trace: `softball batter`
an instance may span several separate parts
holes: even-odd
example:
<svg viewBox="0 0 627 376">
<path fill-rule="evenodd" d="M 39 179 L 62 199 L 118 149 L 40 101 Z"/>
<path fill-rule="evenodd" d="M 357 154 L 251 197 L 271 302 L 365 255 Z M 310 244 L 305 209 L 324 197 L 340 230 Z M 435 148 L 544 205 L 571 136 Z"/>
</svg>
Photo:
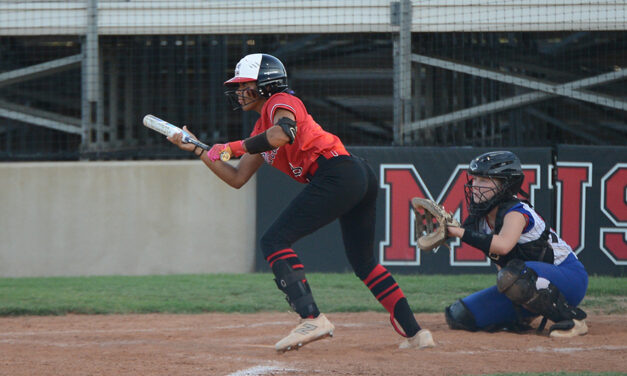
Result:
<svg viewBox="0 0 627 376">
<path fill-rule="evenodd" d="M 308 113 L 303 103 L 296 97 L 288 93 L 287 73 L 280 60 L 268 54 L 251 54 L 241 59 L 236 67 L 234 77 L 225 82 L 227 95 L 236 108 L 259 113 L 260 117 L 249 138 L 224 144 L 216 144 L 207 152 L 190 144 L 182 143 L 180 134 L 168 139 L 182 149 L 193 152 L 220 178 L 237 189 L 245 184 L 264 162 L 278 169 L 297 181 L 306 185 L 300 194 L 287 206 L 261 239 L 261 249 L 274 275 L 277 286 L 285 295 L 292 309 L 300 315 L 301 323 L 274 346 L 280 352 L 296 349 L 307 343 L 333 335 L 334 325 L 319 311 L 304 272 L 304 267 L 292 245 L 298 240 L 339 218 L 347 257 L 355 273 L 390 314 L 392 324 L 399 334 L 407 337 L 400 348 L 419 348 L 435 346 L 431 334 L 427 329 L 421 329 L 402 291 L 391 275 L 374 257 L 375 208 L 378 189 L 377 179 L 371 167 L 362 159 L 349 153 L 338 137 L 322 129 Z M 237 166 L 222 162 L 219 155 L 226 151 L 232 156 L 242 158 Z"/>
</svg>

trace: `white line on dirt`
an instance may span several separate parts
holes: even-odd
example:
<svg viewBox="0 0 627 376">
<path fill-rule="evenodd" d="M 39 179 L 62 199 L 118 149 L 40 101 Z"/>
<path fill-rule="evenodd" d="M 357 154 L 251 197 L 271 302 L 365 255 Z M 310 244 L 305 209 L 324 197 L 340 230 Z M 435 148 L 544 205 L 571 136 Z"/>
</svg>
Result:
<svg viewBox="0 0 627 376">
<path fill-rule="evenodd" d="M 600 350 L 605 351 L 620 351 L 627 350 L 627 346 L 616 346 L 608 345 L 606 346 L 580 347 L 561 348 L 557 347 L 556 348 L 544 347 L 539 346 L 525 350 L 519 349 L 488 349 L 480 351 L 455 351 L 452 353 L 465 354 L 481 354 L 497 352 L 509 353 L 510 352 L 541 352 L 548 353 L 552 352 L 565 353 L 570 353 L 588 351 L 596 351 Z M 445 353 L 447 351 L 442 351 Z"/>
<path fill-rule="evenodd" d="M 276 375 L 276 372 L 285 373 L 291 373 L 298 372 L 298 369 L 284 368 L 280 366 L 270 366 L 259 365 L 242 370 L 237 371 L 228 375 L 229 376 L 251 376 L 272 375 Z"/>
<path fill-rule="evenodd" d="M 610 345 L 606 346 L 582 347 L 560 348 L 555 348 L 537 347 L 528 349 L 531 352 L 557 352 L 568 353 L 584 351 L 603 350 L 626 350 L 627 346 L 613 346 Z"/>
</svg>

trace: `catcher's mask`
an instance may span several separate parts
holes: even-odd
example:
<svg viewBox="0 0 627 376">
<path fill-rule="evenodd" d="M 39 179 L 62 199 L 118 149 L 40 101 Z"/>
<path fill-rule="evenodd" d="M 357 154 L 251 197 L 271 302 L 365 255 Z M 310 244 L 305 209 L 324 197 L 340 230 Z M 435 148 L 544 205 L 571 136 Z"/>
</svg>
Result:
<svg viewBox="0 0 627 376">
<path fill-rule="evenodd" d="M 466 201 L 470 215 L 484 216 L 500 203 L 511 198 L 519 193 L 528 198 L 528 195 L 520 189 L 524 178 L 520 161 L 514 153 L 507 151 L 497 151 L 482 154 L 471 161 L 468 172 L 468 182 L 464 185 Z M 473 176 L 485 177 L 491 179 L 494 183 L 495 188 L 489 188 L 473 186 Z M 486 198 L 486 194 L 491 191 L 493 193 L 492 197 Z"/>
<path fill-rule="evenodd" d="M 273 94 L 285 91 L 288 87 L 286 70 L 281 61 L 272 55 L 258 53 L 247 55 L 239 61 L 235 69 L 235 76 L 223 83 L 227 88 L 225 93 L 232 105 L 234 110 L 239 109 L 246 105 L 263 98 L 268 98 Z M 238 90 L 239 84 L 243 82 L 252 82 L 256 82 L 256 95 L 251 95 L 256 99 L 250 100 L 250 98 L 242 96 L 242 91 Z M 238 100 L 240 97 L 245 98 L 241 105 Z"/>
</svg>

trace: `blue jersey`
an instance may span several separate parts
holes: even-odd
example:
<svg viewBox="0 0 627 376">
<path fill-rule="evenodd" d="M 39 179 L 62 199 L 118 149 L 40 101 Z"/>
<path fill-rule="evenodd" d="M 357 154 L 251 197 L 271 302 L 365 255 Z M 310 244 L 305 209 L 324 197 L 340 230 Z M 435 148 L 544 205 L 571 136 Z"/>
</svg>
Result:
<svg viewBox="0 0 627 376">
<path fill-rule="evenodd" d="M 525 216 L 527 223 L 518 241 L 519 244 L 524 244 L 539 239 L 542 234 L 546 229 L 546 225 L 544 221 L 534 209 L 524 202 L 520 202 L 509 209 L 506 214 L 512 211 L 519 212 Z M 553 229 L 549 229 L 553 236 L 549 236 L 548 240 L 554 252 L 554 265 L 560 265 L 570 255 L 576 258 L 576 256 L 569 245 L 555 233 Z M 480 231 L 489 234 L 494 233 L 484 216 L 478 223 Z"/>
<path fill-rule="evenodd" d="M 525 265 L 535 271 L 538 275 L 537 288 L 545 288 L 550 283 L 554 284 L 564 294 L 570 305 L 577 306 L 585 295 L 588 283 L 588 275 L 583 266 L 570 246 L 551 229 L 553 236 L 549 236 L 548 240 L 554 252 L 554 264 L 537 261 L 526 261 Z M 467 308 L 472 312 L 478 328 L 487 328 L 492 326 L 516 321 L 522 311 L 517 311 L 512 302 L 503 294 L 499 292 L 495 285 L 486 289 L 477 292 L 462 299 Z M 537 240 L 546 229 L 546 224 L 537 212 L 526 203 L 522 202 L 513 206 L 509 211 L 517 211 L 524 215 L 527 222 L 517 243 L 522 244 Z M 493 232 L 484 217 L 478 221 L 480 231 L 489 234 Z M 523 309 L 523 316 L 534 316 L 529 312 Z"/>
</svg>

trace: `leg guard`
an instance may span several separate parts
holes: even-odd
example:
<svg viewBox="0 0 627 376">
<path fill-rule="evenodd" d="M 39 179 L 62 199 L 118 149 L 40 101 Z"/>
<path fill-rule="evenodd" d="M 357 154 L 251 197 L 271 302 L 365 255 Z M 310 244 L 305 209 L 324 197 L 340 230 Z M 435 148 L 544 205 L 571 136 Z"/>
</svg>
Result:
<svg viewBox="0 0 627 376">
<path fill-rule="evenodd" d="M 537 273 L 532 269 L 527 267 L 522 260 L 511 260 L 504 268 L 499 271 L 497 278 L 497 287 L 499 291 L 504 294 L 516 305 L 520 305 L 530 311 L 541 315 L 557 323 L 569 320 L 584 320 L 587 314 L 582 310 L 569 304 L 564 296 L 554 284 L 550 283 L 547 288 L 537 289 L 536 284 L 538 277 Z"/>
<path fill-rule="evenodd" d="M 445 308 L 445 315 L 446 321 L 450 329 L 456 329 L 472 331 L 478 331 L 476 324 L 475 318 L 473 314 L 466 306 L 461 300 L 458 300 L 451 305 Z"/>
<path fill-rule="evenodd" d="M 505 295 L 515 304 L 521 305 L 532 299 L 537 292 L 536 283 L 538 276 L 534 270 L 526 267 L 523 260 L 514 259 L 499 271 L 497 277 L 497 288 L 499 292 Z"/>
<path fill-rule="evenodd" d="M 531 312 L 538 313 L 557 323 L 564 320 L 570 320 L 574 319 L 581 320 L 585 319 L 587 315 L 584 311 L 576 307 L 571 306 L 563 295 L 556 286 L 550 283 L 548 287 L 549 288 L 538 290 L 534 297 L 524 304 L 523 306 Z"/>
<path fill-rule="evenodd" d="M 279 289 L 286 294 L 286 300 L 292 309 L 299 314 L 302 318 L 313 317 L 317 317 L 320 313 L 316 305 L 304 272 L 303 266 L 295 253 L 290 248 L 272 253 L 267 259 L 270 264 L 275 277 L 275 281 Z"/>
</svg>

